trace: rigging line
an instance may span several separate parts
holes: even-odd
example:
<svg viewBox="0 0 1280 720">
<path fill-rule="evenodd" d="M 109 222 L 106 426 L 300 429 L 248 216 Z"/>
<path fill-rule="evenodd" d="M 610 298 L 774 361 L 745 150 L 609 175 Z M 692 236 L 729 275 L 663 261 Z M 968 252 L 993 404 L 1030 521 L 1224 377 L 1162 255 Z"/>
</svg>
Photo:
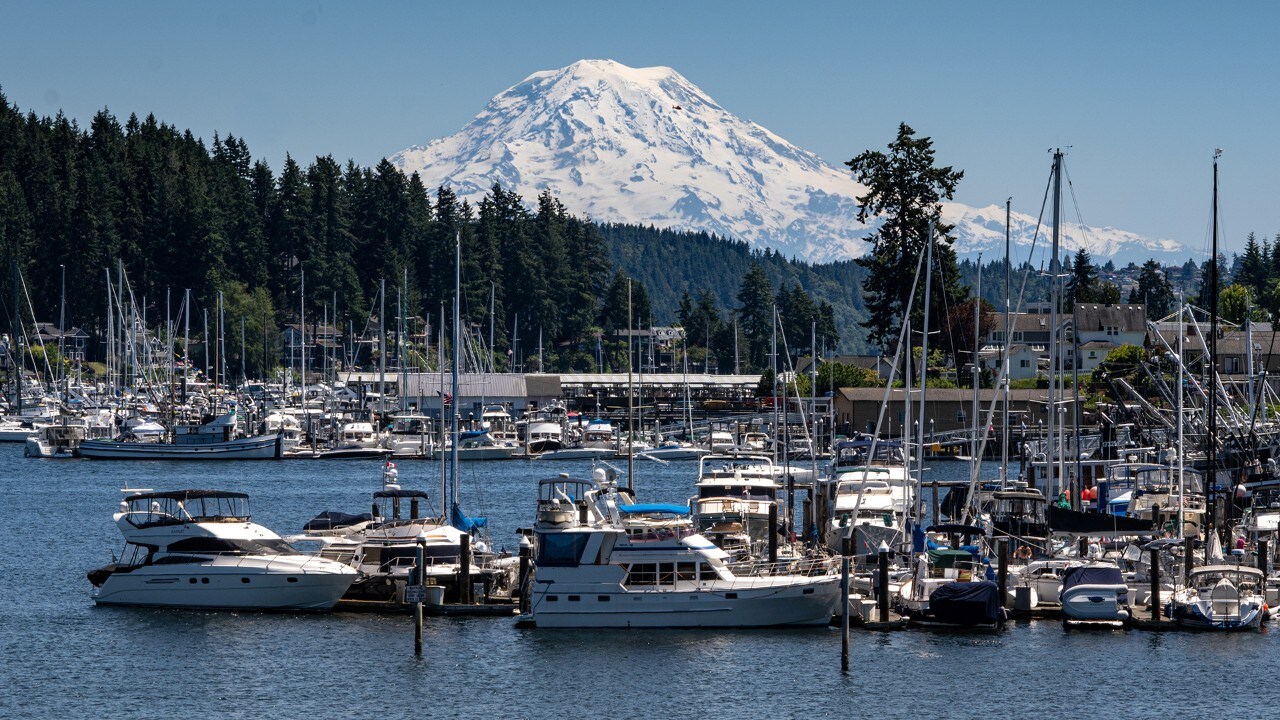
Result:
<svg viewBox="0 0 1280 720">
<path fill-rule="evenodd" d="M 1039 238 L 1053 176 L 1051 168 L 1047 182 L 1031 244 L 1028 249 L 1027 260 L 1023 265 L 1023 272 L 1020 284 L 1017 303 L 1013 305 L 1014 311 L 1022 307 L 1029 279 L 1035 270 L 1031 263 Z M 973 463 L 964 516 L 966 521 L 977 516 L 978 483 L 980 472 L 980 463 Z M 1004 331 L 1003 346 L 1001 356 L 1002 360 L 999 372 L 995 377 L 994 386 L 998 388 L 1007 381 L 1006 370 L 1011 364 L 1007 360 L 1012 344 L 1013 332 L 1007 326 Z M 1002 394 L 994 391 L 987 409 L 983 427 L 992 426 L 996 406 Z M 984 432 L 976 454 L 979 459 L 984 455 L 989 435 Z"/>
<path fill-rule="evenodd" d="M 1063 163 L 1063 171 L 1066 176 L 1069 193 L 1071 197 L 1073 206 L 1076 212 L 1078 224 L 1083 238 L 1084 247 L 1089 247 L 1089 228 L 1084 223 L 1068 168 L 1064 156 Z"/>
<path fill-rule="evenodd" d="M 53 374 L 52 368 L 49 362 L 47 351 L 44 344 L 43 339 L 37 330 L 36 338 L 39 342 L 42 357 L 48 373 L 51 378 Z M 28 307 L 32 312 L 33 325 L 37 322 L 35 317 L 34 308 L 31 302 L 29 291 L 25 282 L 25 279 L 19 271 L 19 279 Z M 22 331 L 23 337 L 27 339 L 27 346 L 30 347 L 30 341 L 27 337 L 25 326 L 23 326 Z"/>
</svg>

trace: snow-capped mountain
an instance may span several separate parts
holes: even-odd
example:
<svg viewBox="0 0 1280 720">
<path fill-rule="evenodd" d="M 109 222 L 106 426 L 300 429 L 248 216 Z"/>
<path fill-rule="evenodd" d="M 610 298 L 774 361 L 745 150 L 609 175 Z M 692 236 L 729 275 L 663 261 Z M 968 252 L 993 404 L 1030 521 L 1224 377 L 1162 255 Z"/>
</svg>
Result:
<svg viewBox="0 0 1280 720">
<path fill-rule="evenodd" d="M 536 73 L 492 99 L 483 111 L 456 134 L 399 152 L 389 159 L 406 172 L 418 171 L 427 187 L 446 185 L 474 204 L 497 182 L 529 199 L 548 187 L 570 211 L 598 220 L 713 232 L 818 263 L 863 255 L 870 245 L 862 240 L 875 226 L 857 222 L 857 197 L 866 190 L 842 167 L 836 167 L 757 124 L 735 116 L 670 67 L 631 68 L 611 60 L 583 60 L 561 69 Z M 1187 250 L 1172 240 L 1150 240 L 1119 229 L 1066 227 L 1061 245 L 1068 251 L 1084 246 L 1096 257 L 1142 260 L 1154 256 L 1187 257 Z M 1004 247 L 1004 208 L 976 208 L 948 202 L 943 216 L 956 225 L 956 250 L 964 256 Z M 1029 244 L 1036 219 L 1015 213 L 1013 235 L 1019 246 Z"/>
</svg>

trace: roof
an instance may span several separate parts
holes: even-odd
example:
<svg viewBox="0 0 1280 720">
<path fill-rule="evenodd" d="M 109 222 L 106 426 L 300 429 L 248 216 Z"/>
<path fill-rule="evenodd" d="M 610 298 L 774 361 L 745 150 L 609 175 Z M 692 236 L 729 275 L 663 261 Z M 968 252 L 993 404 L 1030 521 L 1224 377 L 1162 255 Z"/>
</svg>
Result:
<svg viewBox="0 0 1280 720">
<path fill-rule="evenodd" d="M 64 330 L 60 330 L 52 323 L 36 323 L 35 327 L 39 336 L 43 338 L 50 338 L 55 340 L 59 338 L 88 337 L 88 333 L 79 327 L 74 327 Z"/>
<path fill-rule="evenodd" d="M 1080 345 L 1081 349 L 1113 349 L 1119 346 L 1114 343 L 1095 340 L 1086 342 Z"/>
<path fill-rule="evenodd" d="M 140 493 L 128 496 L 127 501 L 154 499 L 173 499 L 183 501 L 194 499 L 209 498 L 249 499 L 246 493 L 225 491 L 193 489 L 189 490 Z"/>
<path fill-rule="evenodd" d="M 926 398 L 926 402 L 971 402 L 973 397 L 972 388 L 928 388 Z M 869 388 L 841 388 L 837 391 L 845 400 L 853 402 L 871 402 L 878 403 L 883 400 L 885 391 L 883 387 Z M 1011 403 L 1047 403 L 1047 390 L 1014 388 L 1008 391 Z M 979 398 L 981 403 L 991 403 L 995 389 L 979 389 Z M 891 402 L 902 402 L 905 392 L 903 388 L 893 388 L 889 397 Z M 919 392 L 913 389 L 913 397 Z"/>
<path fill-rule="evenodd" d="M 1119 328 L 1121 332 L 1146 333 L 1146 318 L 1144 305 L 1105 305 L 1080 303 L 1074 307 L 1074 322 L 1080 332 L 1101 331 L 1109 327 Z"/>
</svg>

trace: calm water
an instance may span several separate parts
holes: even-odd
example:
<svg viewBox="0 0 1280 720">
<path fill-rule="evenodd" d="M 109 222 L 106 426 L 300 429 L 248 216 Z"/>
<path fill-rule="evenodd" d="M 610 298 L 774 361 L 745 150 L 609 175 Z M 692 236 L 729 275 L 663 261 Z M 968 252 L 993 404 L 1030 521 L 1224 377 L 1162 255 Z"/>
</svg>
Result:
<svg viewBox="0 0 1280 720">
<path fill-rule="evenodd" d="M 108 561 L 121 542 L 110 518 L 124 485 L 165 489 L 205 487 L 249 492 L 257 521 L 288 534 L 323 509 L 361 510 L 380 480 L 378 463 L 352 461 L 207 464 L 24 460 L 20 445 L 0 446 L 5 521 L 0 523 L 0 681 L 0 717 L 204 717 L 287 718 L 432 716 L 437 717 L 819 717 L 936 718 L 995 717 L 1275 717 L 1280 694 L 1272 677 L 1280 649 L 1280 632 L 1233 635 L 1064 632 L 1057 622 L 1016 623 L 998 635 L 933 634 L 919 631 L 852 635 L 852 673 L 839 674 L 839 634 L 830 630 L 737 632 L 516 630 L 509 619 L 430 619 L 423 659 L 412 656 L 412 621 L 404 616 L 213 613 L 95 608 L 84 572 Z M 586 473 L 587 463 L 512 462 L 465 466 L 463 501 L 469 513 L 490 515 L 496 545 L 514 547 L 514 529 L 531 518 L 536 480 L 569 468 Z M 682 502 L 690 495 L 697 463 L 637 464 L 641 499 Z M 438 488 L 435 466 L 413 461 L 400 464 L 405 486 Z M 938 464 L 929 479 L 963 476 L 960 464 Z"/>
</svg>

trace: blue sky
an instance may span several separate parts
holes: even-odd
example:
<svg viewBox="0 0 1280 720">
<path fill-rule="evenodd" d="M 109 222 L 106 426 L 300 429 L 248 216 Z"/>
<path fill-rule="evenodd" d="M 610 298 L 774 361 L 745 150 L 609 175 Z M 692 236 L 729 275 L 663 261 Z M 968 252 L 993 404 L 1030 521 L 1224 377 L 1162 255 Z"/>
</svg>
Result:
<svg viewBox="0 0 1280 720">
<path fill-rule="evenodd" d="M 1071 146 L 1067 163 L 1084 223 L 1180 240 L 1196 251 L 1207 248 L 1211 151 L 1222 146 L 1224 250 L 1238 252 L 1248 231 L 1274 237 L 1280 230 L 1280 135 L 1277 131 L 1280 6 L 1263 3 L 1119 2 L 1035 3 L 929 2 L 840 3 L 664 2 L 441 3 L 217 2 L 0 2 L 0 86 L 11 103 L 44 115 L 61 110 L 84 123 L 103 106 L 120 116 L 147 113 L 208 138 L 215 131 L 245 137 L 252 152 L 278 169 L 287 151 L 304 163 L 321 153 L 370 165 L 386 154 L 455 132 L 493 96 L 537 70 L 560 67 L 581 58 L 612 58 L 632 66 L 667 65 L 678 70 L 728 109 L 837 164 L 890 141 L 900 121 L 933 138 L 941 161 L 966 170 L 956 199 L 972 205 L 1000 204 L 1013 195 L 1015 210 L 1037 213 L 1053 146 Z"/>
</svg>

